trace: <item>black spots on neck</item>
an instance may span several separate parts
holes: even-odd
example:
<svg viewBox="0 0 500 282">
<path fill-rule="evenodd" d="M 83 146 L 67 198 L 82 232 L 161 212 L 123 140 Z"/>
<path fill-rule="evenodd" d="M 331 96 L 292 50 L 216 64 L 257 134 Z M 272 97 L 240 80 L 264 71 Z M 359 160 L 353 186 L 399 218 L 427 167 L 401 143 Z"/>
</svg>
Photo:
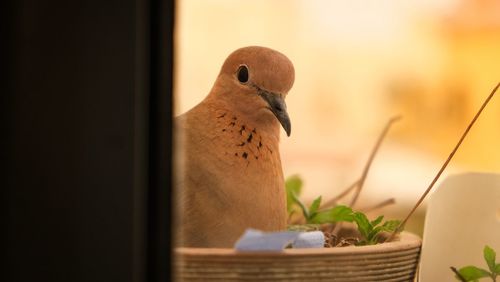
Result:
<svg viewBox="0 0 500 282">
<path fill-rule="evenodd" d="M 243 132 L 249 129 L 243 124 L 240 129 L 240 134 L 244 139 L 240 139 L 239 143 L 235 144 L 235 146 L 242 149 L 237 149 L 237 153 L 234 153 L 235 157 L 240 157 L 248 162 L 251 162 L 251 160 L 258 160 L 262 155 L 262 148 L 267 148 L 271 154 L 273 153 L 269 147 L 263 144 L 262 137 L 255 132 L 257 132 L 255 128 L 250 131 L 246 131 L 249 133 L 247 134 Z"/>
<path fill-rule="evenodd" d="M 251 143 L 253 138 L 253 134 L 257 133 L 256 132 L 256 130 L 254 128 L 246 137 L 245 141 L 240 142 L 242 143 L 237 144 L 237 146 L 244 146 L 246 142 L 247 143 Z M 239 132 L 240 135 L 243 136 L 245 131 L 247 130 L 246 125 L 241 125 L 241 126 L 238 132 Z M 230 125 L 232 124 L 231 122 Z"/>
<path fill-rule="evenodd" d="M 253 135 L 251 132 L 247 137 L 245 141 L 241 141 L 240 143 L 236 144 L 236 146 L 241 147 L 251 143 L 253 139 Z M 260 140 L 259 143 L 259 144 L 257 147 L 259 150 L 261 146 L 262 148 L 262 144 Z"/>
<path fill-rule="evenodd" d="M 238 119 L 235 117 L 233 117 L 231 122 L 228 124 L 231 126 L 235 126 L 236 125 L 236 121 Z"/>
<path fill-rule="evenodd" d="M 239 131 L 240 135 L 243 135 L 243 130 L 244 132 L 246 128 L 245 125 L 242 125 Z"/>
<path fill-rule="evenodd" d="M 242 120 L 231 114 L 231 112 L 219 112 L 217 116 L 217 124 L 221 133 L 222 140 L 231 141 L 234 151 L 228 151 L 228 156 L 233 155 L 238 162 L 244 162 L 248 167 L 251 162 L 262 162 L 266 160 L 266 155 L 263 155 L 263 149 L 268 148 L 262 138 L 257 129 Z"/>
</svg>

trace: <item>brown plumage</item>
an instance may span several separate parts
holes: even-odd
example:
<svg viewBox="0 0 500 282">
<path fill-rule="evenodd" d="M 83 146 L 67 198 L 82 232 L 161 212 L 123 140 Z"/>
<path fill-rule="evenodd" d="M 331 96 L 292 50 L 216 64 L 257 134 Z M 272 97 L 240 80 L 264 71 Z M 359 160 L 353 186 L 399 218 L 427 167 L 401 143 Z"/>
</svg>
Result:
<svg viewBox="0 0 500 282">
<path fill-rule="evenodd" d="M 280 123 L 289 136 L 290 124 L 284 100 L 294 81 L 294 69 L 292 63 L 283 54 L 268 48 L 251 46 L 236 50 L 225 61 L 211 91 L 203 101 L 186 113 L 176 118 L 178 163 L 177 185 L 179 218 L 177 223 L 179 244 L 183 246 L 196 247 L 231 247 L 247 227 L 268 231 L 282 230 L 286 228 L 286 203 L 283 174 L 279 152 Z"/>
</svg>

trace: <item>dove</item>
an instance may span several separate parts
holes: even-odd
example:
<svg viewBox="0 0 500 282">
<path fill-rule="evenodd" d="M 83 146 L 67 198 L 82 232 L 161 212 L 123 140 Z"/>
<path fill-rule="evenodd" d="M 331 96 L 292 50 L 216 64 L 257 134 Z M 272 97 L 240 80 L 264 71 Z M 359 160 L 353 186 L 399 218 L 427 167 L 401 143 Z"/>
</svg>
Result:
<svg viewBox="0 0 500 282">
<path fill-rule="evenodd" d="M 295 74 L 292 62 L 282 53 L 266 47 L 251 46 L 238 49 L 230 54 L 223 64 L 214 84 L 208 95 L 201 102 L 185 113 L 175 119 L 178 159 L 176 181 L 178 199 L 177 238 L 177 245 L 188 247 L 231 247 L 248 227 L 265 231 L 278 231 L 286 229 L 287 218 L 284 179 L 279 150 L 279 143 L 281 126 L 290 137 L 291 125 L 285 99 L 294 82 Z"/>
</svg>

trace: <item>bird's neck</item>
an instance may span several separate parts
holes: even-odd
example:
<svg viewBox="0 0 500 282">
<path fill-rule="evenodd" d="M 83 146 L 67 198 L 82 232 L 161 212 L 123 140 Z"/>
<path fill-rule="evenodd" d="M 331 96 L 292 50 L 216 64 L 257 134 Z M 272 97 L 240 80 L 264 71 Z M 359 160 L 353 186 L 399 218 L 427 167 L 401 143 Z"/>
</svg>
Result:
<svg viewBox="0 0 500 282">
<path fill-rule="evenodd" d="M 279 124 L 275 127 L 263 125 L 257 120 L 252 120 L 243 114 L 233 111 L 224 105 L 208 103 L 205 101 L 192 110 L 188 117 L 187 123 L 191 124 L 197 130 L 191 131 L 190 136 L 187 136 L 187 140 L 200 140 L 203 145 L 203 149 L 197 148 L 198 157 L 203 157 L 207 151 L 218 152 L 216 157 L 218 160 L 214 165 L 226 170 L 235 167 L 243 168 L 237 173 L 246 173 L 255 169 L 260 170 L 264 170 L 273 166 L 281 166 L 279 151 Z"/>
<path fill-rule="evenodd" d="M 265 135 L 276 139 L 276 142 L 279 142 L 280 130 L 280 123 L 271 111 L 266 106 L 267 104 L 259 97 L 250 93 L 242 95 L 234 95 L 234 93 L 227 93 L 220 91 L 212 91 L 205 100 L 204 102 L 216 112 L 219 114 L 226 114 L 226 116 L 231 116 L 231 118 L 235 118 L 249 127 L 258 128 Z"/>
<path fill-rule="evenodd" d="M 278 150 L 278 146 L 280 138 L 280 124 L 271 112 L 264 109 L 253 111 L 237 111 L 225 103 L 208 101 L 208 105 L 212 110 L 213 116 L 207 117 L 213 121 L 217 131 L 225 133 L 226 137 L 231 137 L 239 140 L 243 137 L 247 137 L 249 143 L 256 140 L 255 138 L 258 136 L 264 139 L 271 146 Z"/>
</svg>

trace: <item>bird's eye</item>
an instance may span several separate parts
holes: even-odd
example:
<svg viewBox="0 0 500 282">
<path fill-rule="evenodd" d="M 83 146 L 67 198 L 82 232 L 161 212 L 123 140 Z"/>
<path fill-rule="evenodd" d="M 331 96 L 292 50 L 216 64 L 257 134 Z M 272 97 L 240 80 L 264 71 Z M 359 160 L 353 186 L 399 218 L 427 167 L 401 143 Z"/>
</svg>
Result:
<svg viewBox="0 0 500 282">
<path fill-rule="evenodd" d="M 240 83 L 244 83 L 248 82 L 249 76 L 248 68 L 246 66 L 242 65 L 243 66 L 240 66 L 237 72 L 237 76 L 238 80 Z"/>
</svg>

